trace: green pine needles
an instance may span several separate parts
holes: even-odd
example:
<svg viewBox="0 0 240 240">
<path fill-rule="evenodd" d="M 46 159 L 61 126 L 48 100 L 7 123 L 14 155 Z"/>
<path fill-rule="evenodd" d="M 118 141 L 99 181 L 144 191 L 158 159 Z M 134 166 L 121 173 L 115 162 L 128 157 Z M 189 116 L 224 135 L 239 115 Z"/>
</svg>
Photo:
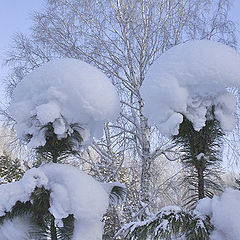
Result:
<svg viewBox="0 0 240 240">
<path fill-rule="evenodd" d="M 0 156 L 0 173 L 1 183 L 7 183 L 17 181 L 23 176 L 24 172 L 24 170 L 22 169 L 20 160 L 17 158 L 13 158 L 7 153 L 5 152 L 4 151 L 2 156 Z"/>
<path fill-rule="evenodd" d="M 186 186 L 186 205 L 191 208 L 193 208 L 198 200 L 207 197 L 211 197 L 217 192 L 222 191 L 222 188 L 220 184 L 221 180 L 220 176 L 221 174 L 221 152 L 223 132 L 220 126 L 219 121 L 215 119 L 214 112 L 214 108 L 212 107 L 211 111 L 209 111 L 207 115 L 207 119 L 205 125 L 202 129 L 198 131 L 194 130 L 192 122 L 185 117 L 180 125 L 178 135 L 173 136 L 173 140 L 178 144 L 182 145 L 182 155 L 181 160 L 185 168 L 185 175 L 181 184 Z"/>
<path fill-rule="evenodd" d="M 199 214 L 195 211 L 186 211 L 176 206 L 170 206 L 161 209 L 161 211 L 154 215 L 149 220 L 137 222 L 133 222 L 124 226 L 118 233 L 119 235 L 124 237 L 124 239 L 129 240 L 158 240 L 162 239 L 167 240 L 171 240 L 174 238 L 182 238 L 188 240 L 208 240 L 210 233 L 213 229 L 213 227 L 208 216 L 204 216 Z"/>
<path fill-rule="evenodd" d="M 73 215 L 69 215 L 67 218 L 63 219 L 63 226 L 58 226 L 54 217 L 49 211 L 50 203 L 50 191 L 42 187 L 41 188 L 37 188 L 32 192 L 30 200 L 31 201 L 23 202 L 18 201 L 13 207 L 10 212 L 7 212 L 6 215 L 0 218 L 0 225 L 6 219 L 14 220 L 16 218 L 28 219 L 31 223 L 31 229 L 29 229 L 29 239 L 48 240 L 46 239 L 57 240 L 68 240 L 72 239 L 74 227 L 74 219 Z M 45 133 L 46 142 L 44 146 L 40 146 L 35 149 L 36 151 L 37 157 L 45 162 L 51 162 L 58 163 L 67 157 L 71 155 L 75 155 L 81 144 L 83 140 L 80 133 L 81 127 L 77 124 L 71 124 L 70 126 L 71 132 L 64 137 L 60 138 L 54 133 L 53 123 L 49 123 L 42 127 L 42 129 Z M 32 136 L 28 135 L 27 140 L 29 142 Z M 4 160 L 2 157 L 2 161 Z"/>
<path fill-rule="evenodd" d="M 52 214 L 48 210 L 50 206 L 49 202 L 50 200 L 50 192 L 42 187 L 40 188 L 36 188 L 32 194 L 31 193 L 30 201 L 22 202 L 18 201 L 13 207 L 10 212 L 7 212 L 5 216 L 0 218 L 0 224 L 2 224 L 4 220 L 12 220 L 17 217 L 23 218 L 29 218 L 31 225 L 29 229 L 29 239 L 47 240 L 51 239 L 52 240 L 71 240 L 73 233 L 74 220 L 73 215 L 69 215 L 67 218 L 63 219 L 64 227 L 55 227 L 55 219 Z"/>
<path fill-rule="evenodd" d="M 45 133 L 45 136 L 46 142 L 44 146 L 40 146 L 35 149 L 38 156 L 46 161 L 51 162 L 57 163 L 64 159 L 68 156 L 77 154 L 77 152 L 80 147 L 83 140 L 80 131 L 82 129 L 79 124 L 76 123 L 70 124 L 71 133 L 70 131 L 67 135 L 61 138 L 60 139 L 54 131 L 53 123 L 49 123 L 43 126 L 42 129 Z M 27 139 L 29 142 L 32 136 L 28 134 Z"/>
</svg>

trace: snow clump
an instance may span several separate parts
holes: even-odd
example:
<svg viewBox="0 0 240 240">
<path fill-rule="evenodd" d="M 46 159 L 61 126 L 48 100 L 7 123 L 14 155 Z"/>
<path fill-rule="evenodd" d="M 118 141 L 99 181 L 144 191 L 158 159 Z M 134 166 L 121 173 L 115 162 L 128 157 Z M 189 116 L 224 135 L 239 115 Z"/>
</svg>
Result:
<svg viewBox="0 0 240 240">
<path fill-rule="evenodd" d="M 228 87 L 240 86 L 240 55 L 233 49 L 223 44 L 207 40 L 196 40 L 175 46 L 162 55 L 150 68 L 141 89 L 142 94 L 145 101 L 145 112 L 149 119 L 150 123 L 156 123 L 162 134 L 168 137 L 178 134 L 179 125 L 183 120 L 183 115 L 189 119 L 193 124 L 195 130 L 199 131 L 205 124 L 207 111 L 213 106 L 216 119 L 219 121 L 223 130 L 228 131 L 232 130 L 235 124 L 234 115 L 236 105 L 236 101 L 234 96 L 225 89 Z"/>
<path fill-rule="evenodd" d="M 8 219 L 4 220 L 2 225 L 0 227 L 0 232 L 1 240 L 32 240 L 31 235 L 30 237 L 29 231 L 33 230 L 33 227 L 31 222 L 29 218 L 27 216 L 25 217 L 17 217 L 13 219 Z"/>
<path fill-rule="evenodd" d="M 59 139 L 65 138 L 73 132 L 72 126 L 77 123 L 80 127 L 78 130 L 83 139 L 82 145 L 88 145 L 91 141 L 92 137 L 101 137 L 103 133 L 103 126 L 105 122 L 114 120 L 119 112 L 119 99 L 115 89 L 110 80 L 102 72 L 90 65 L 82 61 L 74 59 L 59 59 L 44 64 L 40 67 L 34 70 L 19 83 L 14 91 L 12 100 L 9 108 L 9 112 L 12 118 L 16 120 L 16 131 L 19 139 L 26 139 L 26 136 L 30 136 L 29 148 L 34 148 L 45 145 L 45 130 L 43 127 L 50 123 L 52 124 L 55 133 Z"/>
<path fill-rule="evenodd" d="M 214 196 L 212 199 L 208 198 L 201 199 L 196 207 L 196 211 L 197 211 L 204 215 L 208 215 L 210 218 L 210 220 L 214 227 L 214 231 L 211 233 L 210 238 L 212 240 L 235 240 L 239 239 L 240 233 L 240 209 L 239 205 L 240 199 L 240 191 L 229 188 L 230 189 L 226 189 L 220 197 Z"/>
<path fill-rule="evenodd" d="M 50 206 L 49 211 L 55 218 L 55 225 L 59 227 L 63 226 L 62 219 L 67 217 L 71 214 L 73 214 L 75 219 L 74 224 L 74 231 L 73 240 L 97 240 L 102 239 L 102 231 L 103 225 L 101 221 L 107 209 L 109 202 L 109 193 L 105 190 L 105 186 L 90 176 L 75 167 L 65 164 L 58 164 L 50 163 L 37 168 L 33 168 L 27 171 L 22 179 L 17 182 L 0 185 L 0 193 L 1 197 L 0 202 L 0 218 L 10 211 L 17 201 L 23 202 L 30 201 L 30 197 L 36 186 L 37 187 L 43 187 L 50 191 Z M 13 221 L 6 221 L 0 228 L 0 233 L 5 232 L 16 222 L 21 221 L 17 219 Z M 22 231 L 20 227 L 14 231 L 20 231 L 21 236 L 25 234 L 27 239 L 27 229 L 29 229 L 28 223 L 24 220 Z M 9 240 L 14 238 L 5 238 Z"/>
</svg>

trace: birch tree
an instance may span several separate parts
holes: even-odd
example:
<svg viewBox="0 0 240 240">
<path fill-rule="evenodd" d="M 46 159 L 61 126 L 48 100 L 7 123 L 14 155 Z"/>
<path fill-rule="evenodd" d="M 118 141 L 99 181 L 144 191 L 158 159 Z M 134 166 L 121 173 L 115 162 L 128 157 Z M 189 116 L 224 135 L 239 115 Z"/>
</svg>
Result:
<svg viewBox="0 0 240 240">
<path fill-rule="evenodd" d="M 46 61 L 55 58 L 68 57 L 81 59 L 96 66 L 110 77 L 118 90 L 121 102 L 121 114 L 116 122 L 106 124 L 104 130 L 105 136 L 101 141 L 93 143 L 92 147 L 100 157 L 101 162 L 91 162 L 92 168 L 100 178 L 109 180 L 109 172 L 114 180 L 119 177 L 119 173 L 127 154 L 138 161 L 140 166 L 139 187 L 139 214 L 134 215 L 142 219 L 147 215 L 147 207 L 150 197 L 150 167 L 161 154 L 171 160 L 177 159 L 176 150 L 172 144 L 161 137 L 155 127 L 151 128 L 143 111 L 144 100 L 139 92 L 149 66 L 166 50 L 177 44 L 193 39 L 210 39 L 226 43 L 231 46 L 235 46 L 234 25 L 228 18 L 230 0 L 104 0 L 100 1 L 94 0 L 48 0 L 45 10 L 34 14 L 31 35 L 16 34 L 13 45 L 8 54 L 7 62 L 12 68 L 12 73 L 8 78 L 8 90 L 9 94 L 23 76 Z M 108 170 L 106 175 L 98 169 Z"/>
</svg>

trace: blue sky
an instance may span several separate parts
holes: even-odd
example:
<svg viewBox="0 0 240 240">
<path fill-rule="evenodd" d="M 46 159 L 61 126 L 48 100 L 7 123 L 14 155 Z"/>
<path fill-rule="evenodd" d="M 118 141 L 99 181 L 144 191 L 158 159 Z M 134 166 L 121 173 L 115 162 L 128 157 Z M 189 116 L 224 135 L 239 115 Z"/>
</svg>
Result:
<svg viewBox="0 0 240 240">
<path fill-rule="evenodd" d="M 2 0 L 0 10 L 0 28 L 1 32 L 0 37 L 0 53 L 6 49 L 9 45 L 11 42 L 11 38 L 14 33 L 19 32 L 28 32 L 28 30 L 31 24 L 31 15 L 33 11 L 40 10 L 44 5 L 44 0 Z"/>
<path fill-rule="evenodd" d="M 1 2 L 0 15 L 0 26 L 1 32 L 0 45 L 1 49 L 7 47 L 11 39 L 12 34 L 13 34 L 20 31 L 26 32 L 29 27 L 31 23 L 30 18 L 31 14 L 33 11 L 41 9 L 41 8 L 44 4 L 45 3 L 41 0 L 4 0 Z"/>
<path fill-rule="evenodd" d="M 39 10 L 44 7 L 44 0 L 1 0 L 0 15 L 0 102 L 4 97 L 2 91 L 2 78 L 6 75 L 7 71 L 6 67 L 2 66 L 2 60 L 4 53 L 8 48 L 11 44 L 12 37 L 16 32 L 20 32 L 27 33 L 31 24 L 31 14 L 35 11 Z"/>
<path fill-rule="evenodd" d="M 35 11 L 41 10 L 44 6 L 45 0 L 2 0 L 0 10 L 0 29 L 1 33 L 0 36 L 0 84 L 3 82 L 1 80 L 5 74 L 6 76 L 7 68 L 2 66 L 1 65 L 2 61 L 2 57 L 4 53 L 7 49 L 11 43 L 11 39 L 15 32 L 19 32 L 28 33 L 29 29 L 31 25 L 31 14 Z M 231 18 L 237 23 L 238 31 L 240 31 L 240 0 L 232 0 L 234 4 L 231 11 Z M 1 90 L 2 89 L 1 85 L 0 86 L 0 100 L 4 98 Z M 238 32 L 239 40 L 240 38 L 240 33 Z"/>
</svg>

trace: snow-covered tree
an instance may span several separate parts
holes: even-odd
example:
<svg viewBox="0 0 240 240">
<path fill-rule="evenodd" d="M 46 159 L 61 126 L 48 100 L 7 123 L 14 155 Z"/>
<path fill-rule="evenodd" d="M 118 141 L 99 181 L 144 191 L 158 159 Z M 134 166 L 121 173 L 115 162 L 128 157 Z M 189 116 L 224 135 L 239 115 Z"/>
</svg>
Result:
<svg viewBox="0 0 240 240">
<path fill-rule="evenodd" d="M 29 153 L 26 148 L 22 147 L 16 139 L 16 135 L 15 132 L 10 129 L 8 125 L 2 125 L 0 122 L 0 180 L 1 178 L 0 183 L 4 183 L 13 182 L 18 180 L 21 178 L 27 167 L 25 164 L 28 158 L 29 154 Z"/>
<path fill-rule="evenodd" d="M 76 59 L 62 59 L 47 63 L 35 70 L 22 80 L 15 89 L 9 109 L 11 116 L 16 122 L 15 128 L 19 139 L 27 142 L 29 148 L 33 148 L 42 158 L 52 162 L 29 170 L 25 173 L 22 179 L 14 183 L 0 185 L 1 199 L 0 204 L 2 225 L 0 229 L 1 234 L 7 239 L 12 239 L 12 232 L 8 233 L 8 228 L 16 222 L 19 239 L 31 239 L 49 237 L 53 240 L 61 239 L 86 240 L 102 240 L 102 218 L 107 209 L 109 201 L 118 202 L 125 193 L 123 186 L 117 183 L 100 183 L 75 167 L 64 164 L 56 164 L 63 158 L 78 151 L 84 146 L 91 143 L 93 136 L 101 136 L 103 129 L 104 122 L 114 119 L 118 113 L 119 107 L 119 101 L 115 90 L 109 79 L 101 72 L 88 64 Z"/>
<path fill-rule="evenodd" d="M 146 72 L 151 64 L 166 50 L 179 43 L 193 39 L 213 39 L 235 46 L 234 25 L 228 18 L 229 0 L 208 0 L 200 1 L 192 0 L 188 1 L 182 0 L 163 0 L 143 1 L 133 0 L 129 1 L 121 0 L 106 0 L 102 1 L 90 0 L 79 1 L 71 0 L 48 0 L 46 11 L 35 14 L 32 35 L 28 37 L 20 34 L 16 36 L 14 47 L 10 52 L 7 62 L 13 65 L 14 70 L 9 79 L 9 90 L 13 89 L 25 74 L 50 59 L 61 57 L 71 57 L 82 59 L 104 71 L 111 79 L 118 89 L 121 100 L 121 115 L 115 123 L 105 124 L 105 138 L 100 142 L 93 142 L 93 147 L 101 157 L 101 162 L 93 166 L 96 170 L 98 166 L 112 170 L 116 179 L 119 168 L 115 163 L 116 156 L 123 162 L 129 153 L 140 161 L 139 168 L 140 173 L 139 177 L 139 209 L 143 209 L 150 198 L 150 181 L 151 175 L 149 170 L 158 156 L 171 150 L 170 146 L 163 145 L 164 141 L 160 141 L 156 129 L 151 128 L 143 111 L 144 99 L 141 94 L 140 88 L 145 79 Z"/>
<path fill-rule="evenodd" d="M 61 155 L 72 153 L 79 150 L 82 146 L 90 144 L 93 137 L 102 137 L 104 122 L 114 120 L 118 114 L 119 108 L 119 102 L 117 94 L 109 79 L 101 72 L 88 64 L 76 59 L 61 59 L 47 63 L 30 73 L 17 87 L 14 92 L 9 109 L 8 109 L 11 116 L 16 122 L 15 128 L 19 139 L 26 141 L 28 143 L 28 147 L 36 149 L 37 151 L 50 156 L 53 162 L 57 162 Z"/>
<path fill-rule="evenodd" d="M 153 65 L 149 72 L 148 78 L 143 87 L 143 94 L 146 100 L 146 111 L 151 121 L 157 123 L 162 133 L 168 136 L 172 136 L 176 143 L 181 144 L 183 153 L 181 157 L 183 162 L 186 167 L 190 167 L 190 175 L 186 176 L 185 181 L 190 183 L 189 189 L 192 193 L 189 203 L 194 202 L 207 196 L 211 198 L 215 190 L 221 190 L 221 188 L 217 183 L 220 166 L 219 162 L 221 156 L 223 131 L 229 131 L 233 129 L 235 122 L 233 113 L 236 107 L 236 103 L 234 95 L 227 91 L 227 87 L 239 86 L 239 79 L 240 73 L 239 69 L 240 61 L 240 55 L 232 49 L 219 43 L 208 41 L 192 41 L 173 48 L 161 56 Z M 161 86 L 167 86 L 167 88 L 161 88 Z"/>
<path fill-rule="evenodd" d="M 11 221 L 18 217 L 19 223 L 24 226 L 18 229 L 20 234 L 15 233 L 16 237 L 25 235 L 21 239 L 32 239 L 48 237 L 53 240 L 59 239 L 90 240 L 97 240 L 102 238 L 102 218 L 108 207 L 109 199 L 111 194 L 112 201 L 116 201 L 120 199 L 122 186 L 117 184 L 101 184 L 85 173 L 70 165 L 49 163 L 37 168 L 33 168 L 27 171 L 21 180 L 10 184 L 4 184 L 0 186 L 1 198 L 0 204 L 1 206 L 1 211 L 0 213 L 2 225 L 0 228 L 1 235 L 7 239 L 13 240 L 11 230 L 6 227 Z M 29 218 L 31 223 L 23 221 Z"/>
<path fill-rule="evenodd" d="M 150 121 L 156 123 L 162 133 L 169 137 L 174 137 L 175 141 L 182 145 L 182 159 L 184 164 L 196 171 L 196 177 L 193 172 L 188 178 L 191 184 L 188 189 L 196 192 L 196 196 L 194 195 L 192 200 L 196 201 L 205 197 L 213 197 L 213 190 L 220 190 L 220 188 L 214 180 L 216 177 L 215 169 L 219 160 L 219 148 L 221 148 L 221 138 L 223 135 L 223 131 L 229 131 L 233 129 L 235 123 L 234 118 L 234 111 L 236 107 L 236 103 L 234 95 L 227 91 L 227 87 L 239 87 L 240 83 L 240 54 L 233 49 L 225 45 L 211 41 L 201 40 L 203 41 L 193 41 L 174 47 L 162 55 L 152 66 L 142 87 L 142 91 L 145 101 L 145 110 Z M 208 239 L 213 229 L 209 216 L 206 217 L 203 222 L 196 215 L 196 211 L 188 214 L 179 210 L 180 215 L 171 212 L 167 214 L 162 210 L 147 221 L 135 223 L 124 228 L 119 232 L 125 233 L 134 239 L 137 235 L 145 239 L 149 237 L 153 239 L 161 237 L 169 239 L 184 234 L 185 239 Z"/>
</svg>

